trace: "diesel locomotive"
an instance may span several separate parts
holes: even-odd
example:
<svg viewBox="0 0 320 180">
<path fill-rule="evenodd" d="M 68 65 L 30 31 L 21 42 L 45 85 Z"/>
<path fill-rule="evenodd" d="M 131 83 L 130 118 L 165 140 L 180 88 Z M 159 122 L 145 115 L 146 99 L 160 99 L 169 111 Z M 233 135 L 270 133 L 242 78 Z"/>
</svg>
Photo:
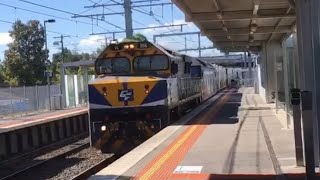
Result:
<svg viewBox="0 0 320 180">
<path fill-rule="evenodd" d="M 124 42 L 126 43 L 111 44 L 104 49 L 95 62 L 95 70 L 98 77 L 89 83 L 88 87 L 89 91 L 89 104 L 90 138 L 91 145 L 102 150 L 104 152 L 117 151 L 121 143 L 128 141 L 138 144 L 137 139 L 145 139 L 150 137 L 165 127 L 178 118 L 181 113 L 195 106 L 211 97 L 219 90 L 226 86 L 227 76 L 225 68 L 202 61 L 196 58 L 181 54 L 150 42 Z"/>
</svg>

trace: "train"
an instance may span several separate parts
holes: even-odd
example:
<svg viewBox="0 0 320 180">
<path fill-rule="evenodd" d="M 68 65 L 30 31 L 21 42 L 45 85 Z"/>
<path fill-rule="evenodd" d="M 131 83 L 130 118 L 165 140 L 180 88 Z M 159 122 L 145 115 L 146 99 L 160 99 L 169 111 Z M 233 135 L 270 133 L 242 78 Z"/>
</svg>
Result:
<svg viewBox="0 0 320 180">
<path fill-rule="evenodd" d="M 95 71 L 98 77 L 88 83 L 89 103 L 89 112 L 90 140 L 91 146 L 98 148 L 103 152 L 118 152 L 125 142 L 131 142 L 133 146 L 152 136 L 180 117 L 185 112 L 197 106 L 208 99 L 227 86 L 228 74 L 224 67 L 206 62 L 200 59 L 179 53 L 164 47 L 147 41 L 141 42 L 127 42 L 111 44 L 107 46 L 95 61 Z"/>
</svg>

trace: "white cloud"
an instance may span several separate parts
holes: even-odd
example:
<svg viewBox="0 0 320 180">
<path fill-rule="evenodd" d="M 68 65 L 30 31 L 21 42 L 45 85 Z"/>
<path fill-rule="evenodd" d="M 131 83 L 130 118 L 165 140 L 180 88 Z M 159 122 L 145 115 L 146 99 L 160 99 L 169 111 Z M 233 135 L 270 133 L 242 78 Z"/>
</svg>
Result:
<svg viewBox="0 0 320 180">
<path fill-rule="evenodd" d="M 13 40 L 9 35 L 9 33 L 0 33 L 0 45 L 6 45 L 12 42 Z"/>
<path fill-rule="evenodd" d="M 104 36 L 96 35 L 92 35 L 94 36 L 90 36 L 87 38 L 80 40 L 79 45 L 81 47 L 100 47 L 101 45 L 105 43 L 105 38 Z"/>
</svg>

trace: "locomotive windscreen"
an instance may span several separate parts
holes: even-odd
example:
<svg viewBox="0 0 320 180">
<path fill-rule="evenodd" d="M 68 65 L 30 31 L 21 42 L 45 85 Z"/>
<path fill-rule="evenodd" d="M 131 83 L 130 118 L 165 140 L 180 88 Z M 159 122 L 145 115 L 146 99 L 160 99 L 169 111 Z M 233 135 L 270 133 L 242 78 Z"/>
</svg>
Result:
<svg viewBox="0 0 320 180">
<path fill-rule="evenodd" d="M 119 73 L 126 73 L 130 72 L 130 61 L 126 58 L 120 57 L 118 58 L 98 59 L 96 62 L 96 70 L 97 74 L 102 74 Z"/>
<path fill-rule="evenodd" d="M 166 55 L 150 55 L 148 56 L 139 56 L 134 59 L 134 70 L 137 71 L 141 72 L 142 71 L 152 71 L 161 70 L 165 70 L 169 68 L 169 61 Z"/>
</svg>

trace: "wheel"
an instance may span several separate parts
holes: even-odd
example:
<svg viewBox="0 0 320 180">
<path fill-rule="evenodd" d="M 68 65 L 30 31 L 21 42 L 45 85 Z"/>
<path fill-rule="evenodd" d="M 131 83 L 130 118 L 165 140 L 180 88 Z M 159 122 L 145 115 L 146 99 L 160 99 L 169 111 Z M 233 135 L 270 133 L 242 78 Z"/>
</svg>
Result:
<svg viewBox="0 0 320 180">
<path fill-rule="evenodd" d="M 176 121 L 177 120 L 181 118 L 182 116 L 182 108 L 179 106 L 175 109 L 174 113 L 174 117 Z"/>
<path fill-rule="evenodd" d="M 170 110 L 166 110 L 163 114 L 161 120 L 161 129 L 162 129 L 169 125 L 171 120 L 171 115 Z"/>
</svg>

